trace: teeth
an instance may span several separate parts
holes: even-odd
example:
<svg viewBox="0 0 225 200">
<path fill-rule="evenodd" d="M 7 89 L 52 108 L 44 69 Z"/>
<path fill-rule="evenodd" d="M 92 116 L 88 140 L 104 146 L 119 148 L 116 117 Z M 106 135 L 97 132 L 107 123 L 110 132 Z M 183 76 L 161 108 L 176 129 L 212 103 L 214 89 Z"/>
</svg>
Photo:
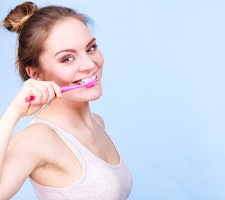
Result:
<svg viewBox="0 0 225 200">
<path fill-rule="evenodd" d="M 81 81 L 77 81 L 79 82 L 75 82 L 79 85 L 81 85 L 85 83 L 86 82 Z"/>
<path fill-rule="evenodd" d="M 88 83 L 89 81 L 97 79 L 97 75 L 92 75 L 94 76 L 91 76 L 87 78 L 81 79 L 75 82 L 76 84 L 81 85 Z"/>
</svg>

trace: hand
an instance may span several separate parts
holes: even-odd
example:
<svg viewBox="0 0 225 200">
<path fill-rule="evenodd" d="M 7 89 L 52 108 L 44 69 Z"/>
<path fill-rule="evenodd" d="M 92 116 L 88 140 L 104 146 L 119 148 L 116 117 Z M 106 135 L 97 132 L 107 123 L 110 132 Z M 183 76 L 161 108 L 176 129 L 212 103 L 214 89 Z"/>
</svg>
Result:
<svg viewBox="0 0 225 200">
<path fill-rule="evenodd" d="M 10 106 L 14 107 L 20 113 L 18 113 L 20 117 L 31 115 L 38 111 L 44 104 L 48 103 L 54 99 L 55 98 L 61 98 L 61 89 L 58 85 L 53 82 L 49 81 L 41 81 L 32 79 L 28 79 L 24 84 L 22 88 L 15 98 L 13 100 Z M 34 100 L 30 101 L 31 102 L 26 102 L 26 99 L 30 97 L 31 96 L 35 96 Z"/>
</svg>

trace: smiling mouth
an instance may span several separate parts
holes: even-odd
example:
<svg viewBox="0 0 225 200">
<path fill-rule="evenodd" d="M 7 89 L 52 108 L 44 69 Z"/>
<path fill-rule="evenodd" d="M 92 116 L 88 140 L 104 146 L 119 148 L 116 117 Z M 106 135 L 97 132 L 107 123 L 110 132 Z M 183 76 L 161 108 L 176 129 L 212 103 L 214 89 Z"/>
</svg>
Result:
<svg viewBox="0 0 225 200">
<path fill-rule="evenodd" d="M 81 79 L 78 80 L 74 82 L 75 84 L 80 85 L 86 84 L 91 81 L 96 80 L 97 80 L 97 75 L 95 75 L 97 74 L 93 75 L 89 77 Z"/>
</svg>

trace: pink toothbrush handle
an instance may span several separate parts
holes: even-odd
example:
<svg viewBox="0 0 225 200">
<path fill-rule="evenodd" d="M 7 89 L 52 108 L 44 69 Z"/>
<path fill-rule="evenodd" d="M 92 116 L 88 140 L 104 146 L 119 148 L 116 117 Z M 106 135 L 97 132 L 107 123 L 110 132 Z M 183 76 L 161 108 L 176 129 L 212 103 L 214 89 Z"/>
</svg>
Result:
<svg viewBox="0 0 225 200">
<path fill-rule="evenodd" d="M 86 84 L 82 85 L 70 86 L 65 86 L 61 88 L 61 92 L 63 93 L 71 90 L 77 89 L 83 87 L 87 86 L 86 85 Z"/>
<path fill-rule="evenodd" d="M 61 92 L 63 93 L 71 90 L 77 89 L 83 87 L 89 88 L 92 87 L 97 84 L 98 81 L 97 80 L 93 80 L 87 83 L 82 85 L 70 86 L 66 86 L 61 88 Z M 26 102 L 30 102 L 34 100 L 35 98 L 35 96 L 31 96 L 25 99 Z"/>
<path fill-rule="evenodd" d="M 90 80 L 92 81 L 85 83 L 87 84 L 72 86 L 66 86 L 61 88 L 61 92 L 63 93 L 71 90 L 77 89 L 83 87 L 89 88 L 97 84 L 97 80 Z"/>
<path fill-rule="evenodd" d="M 35 98 L 35 96 L 29 96 L 31 97 L 26 98 L 25 102 L 26 100 L 26 102 L 30 102 L 34 100 Z"/>
</svg>

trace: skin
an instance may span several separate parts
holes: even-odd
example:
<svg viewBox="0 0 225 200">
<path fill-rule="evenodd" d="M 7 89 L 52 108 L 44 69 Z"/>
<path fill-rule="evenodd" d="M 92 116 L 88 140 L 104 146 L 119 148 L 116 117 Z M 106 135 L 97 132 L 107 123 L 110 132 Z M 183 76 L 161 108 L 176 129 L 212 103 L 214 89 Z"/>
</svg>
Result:
<svg viewBox="0 0 225 200">
<path fill-rule="evenodd" d="M 104 161 L 112 165 L 117 165 L 120 161 L 119 156 L 113 144 L 105 132 L 98 126 L 91 113 L 89 105 L 89 101 L 98 99 L 102 93 L 101 79 L 104 60 L 99 50 L 96 46 L 96 41 L 92 34 L 82 22 L 72 18 L 67 18 L 62 21 L 57 22 L 46 40 L 44 44 L 44 50 L 40 58 L 40 70 L 38 71 L 28 66 L 27 71 L 31 78 L 30 80 L 26 81 L 17 95 L 13 100 L 0 120 L 0 200 L 10 199 L 19 189 L 29 175 L 34 181 L 49 187 L 64 187 L 73 183 L 78 180 L 82 173 L 82 169 L 77 158 L 67 146 L 51 128 L 43 124 L 35 124 L 30 126 L 11 137 L 14 128 L 17 123 L 22 117 L 37 113 L 36 117 L 46 120 L 64 129 L 78 140 L 95 155 Z M 90 88 L 82 88 L 65 93 L 61 96 L 60 86 L 74 85 L 76 81 L 90 76 L 97 73 L 98 84 Z M 29 103 L 24 100 L 31 95 L 35 96 L 35 100 Z M 104 122 L 100 116 L 95 115 L 102 124 L 104 127 Z"/>
</svg>

